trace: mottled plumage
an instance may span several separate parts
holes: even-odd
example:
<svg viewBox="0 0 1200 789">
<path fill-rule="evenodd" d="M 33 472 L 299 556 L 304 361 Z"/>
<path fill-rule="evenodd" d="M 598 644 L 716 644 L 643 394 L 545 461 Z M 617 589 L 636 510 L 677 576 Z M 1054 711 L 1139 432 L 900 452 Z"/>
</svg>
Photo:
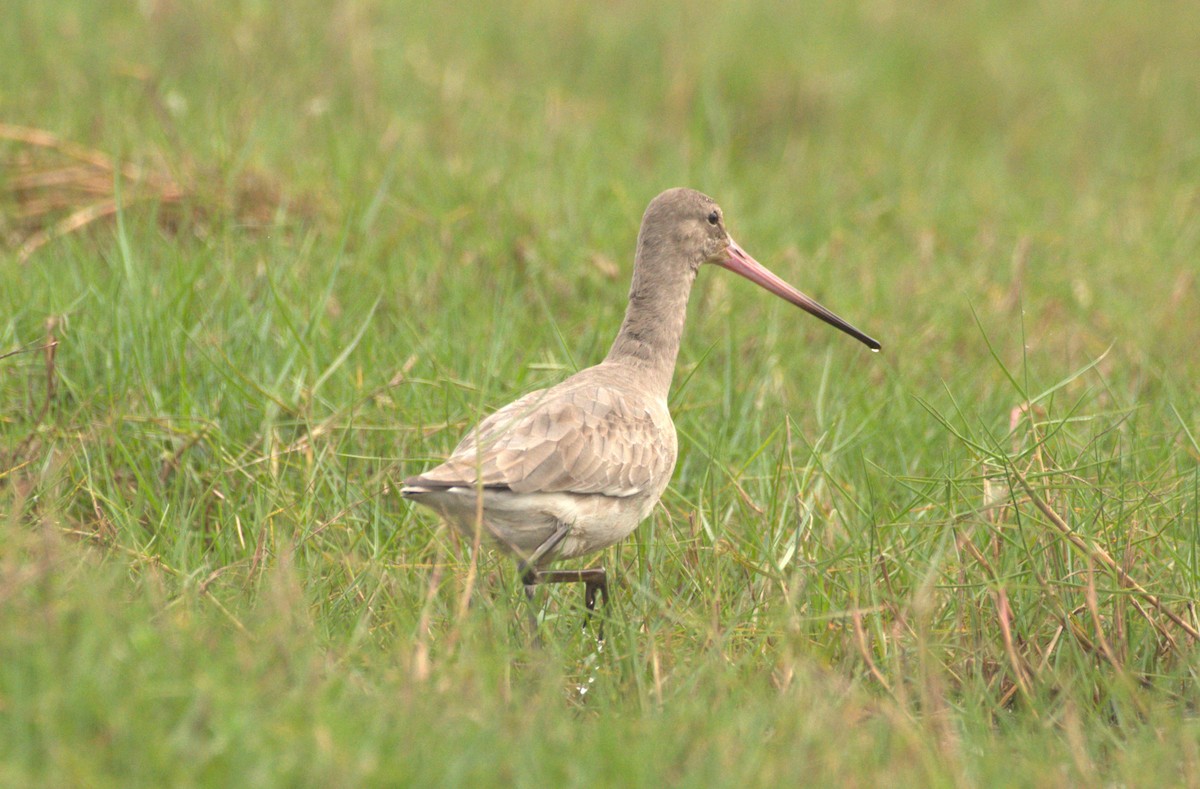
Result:
<svg viewBox="0 0 1200 789">
<path fill-rule="evenodd" d="M 711 198 L 689 189 L 672 189 L 656 197 L 643 216 L 626 318 L 605 360 L 547 389 L 531 392 L 487 417 L 460 442 L 446 462 L 406 481 L 401 494 L 436 511 L 469 536 L 474 534 L 477 523 L 500 545 L 530 565 L 529 584 L 538 581 L 537 569 L 552 561 L 589 554 L 624 539 L 652 510 L 669 482 L 676 460 L 678 439 L 666 405 L 691 288 L 700 265 L 711 262 L 736 272 L 878 349 L 879 344 L 774 276 L 742 251 L 726 233 L 722 213 Z"/>
<path fill-rule="evenodd" d="M 605 363 L 580 372 L 553 388 L 532 392 L 489 416 L 465 437 L 445 463 L 406 481 L 405 494 L 427 504 L 468 533 L 473 531 L 477 496 L 483 496 L 485 525 L 501 544 L 527 559 L 563 522 L 574 525 L 557 550 L 542 562 L 591 553 L 625 538 L 649 512 L 669 482 L 676 458 L 676 438 L 665 400 L 629 388 L 635 378 L 621 365 Z"/>
</svg>

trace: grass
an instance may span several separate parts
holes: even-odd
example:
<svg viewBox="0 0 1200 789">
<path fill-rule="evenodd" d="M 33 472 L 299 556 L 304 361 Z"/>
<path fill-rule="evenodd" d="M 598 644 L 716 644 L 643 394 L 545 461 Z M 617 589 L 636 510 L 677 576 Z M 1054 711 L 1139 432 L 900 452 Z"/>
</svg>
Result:
<svg viewBox="0 0 1200 789">
<path fill-rule="evenodd" d="M 460 13 L 379 3 L 22 3 L 0 33 L 0 237 L 0 783 L 7 785 L 707 785 L 1168 785 L 1200 783 L 1195 601 L 1200 583 L 1200 414 L 1196 259 L 1200 251 L 1198 10 L 1191 4 L 864 4 L 792 9 L 770 4 L 475 5 Z M 395 493 L 400 478 L 435 461 L 487 410 L 600 359 L 619 324 L 639 214 L 658 190 L 686 183 L 718 197 L 739 240 L 755 257 L 885 342 L 879 356 L 719 270 L 701 272 L 672 397 L 681 457 L 664 502 L 629 541 L 598 558 L 620 578 L 602 652 L 580 626 L 578 589 L 544 592 L 543 648 L 531 645 L 513 563 L 487 549 L 477 555 Z"/>
</svg>

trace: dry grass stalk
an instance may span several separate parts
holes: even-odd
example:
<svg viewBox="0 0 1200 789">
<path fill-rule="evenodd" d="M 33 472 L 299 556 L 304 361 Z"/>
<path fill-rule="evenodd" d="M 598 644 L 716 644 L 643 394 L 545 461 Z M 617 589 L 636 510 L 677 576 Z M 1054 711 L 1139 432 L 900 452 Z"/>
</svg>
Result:
<svg viewBox="0 0 1200 789">
<path fill-rule="evenodd" d="M 1159 598 L 1148 591 L 1125 571 L 1103 548 L 1090 542 L 1072 528 L 1036 493 L 1022 474 L 1013 467 L 1010 471 L 1013 478 L 1026 493 L 1034 504 L 1069 543 L 1077 548 L 1096 563 L 1102 565 L 1116 576 L 1124 587 L 1130 590 L 1139 598 L 1168 619 L 1187 634 L 1194 641 L 1200 643 L 1200 631 L 1162 603 Z"/>
<path fill-rule="evenodd" d="M 862 619 L 861 609 L 856 608 L 851 611 L 852 624 L 855 636 L 855 642 L 859 652 L 871 675 L 886 691 L 891 692 L 891 686 L 877 666 L 871 655 Z"/>
<path fill-rule="evenodd" d="M 168 172 L 116 161 L 100 152 L 63 139 L 45 130 L 0 123 L 0 140 L 21 144 L 24 148 L 6 167 L 13 172 L 6 182 L 6 189 L 19 208 L 13 213 L 25 229 L 16 253 L 18 260 L 24 263 L 40 248 L 55 238 L 75 232 L 99 220 L 113 216 L 125 205 L 146 201 L 175 205 L 185 197 L 185 191 Z M 121 187 L 120 199 L 116 193 L 118 181 Z"/>
<path fill-rule="evenodd" d="M 1019 689 L 1026 699 L 1031 698 L 1033 672 L 1020 652 L 1013 634 L 1012 623 L 1012 607 L 1007 592 L 1001 584 L 1000 577 L 992 565 L 965 534 L 960 534 L 957 539 L 958 544 L 983 568 L 995 588 L 990 592 L 995 604 L 1005 652 L 1010 663 L 1015 681 L 1003 696 L 1001 704 L 1006 704 Z"/>
<path fill-rule="evenodd" d="M 440 554 L 433 566 L 428 583 L 424 602 L 418 623 L 410 674 L 416 682 L 422 683 L 429 679 L 431 671 L 430 646 L 432 626 L 432 612 L 434 601 L 441 583 L 444 563 Z"/>
<path fill-rule="evenodd" d="M 214 213 L 234 216 L 242 226 L 267 225 L 274 221 L 286 201 L 272 179 L 253 171 L 241 172 L 228 189 L 229 178 L 216 170 L 197 167 L 192 158 L 179 154 L 172 171 L 166 165 L 147 167 L 116 160 L 99 151 L 64 139 L 46 130 L 0 123 L 0 140 L 16 144 L 12 151 L 0 147 L 0 170 L 6 171 L 0 205 L 11 203 L 15 207 L 0 214 L 12 218 L 12 225 L 0 224 L 0 228 L 16 248 L 18 262 L 25 262 L 46 243 L 113 217 L 133 204 L 149 204 L 172 209 L 160 212 L 159 220 L 170 231 Z M 306 194 L 287 204 L 291 212 L 309 216 L 319 211 L 316 201 Z"/>
</svg>

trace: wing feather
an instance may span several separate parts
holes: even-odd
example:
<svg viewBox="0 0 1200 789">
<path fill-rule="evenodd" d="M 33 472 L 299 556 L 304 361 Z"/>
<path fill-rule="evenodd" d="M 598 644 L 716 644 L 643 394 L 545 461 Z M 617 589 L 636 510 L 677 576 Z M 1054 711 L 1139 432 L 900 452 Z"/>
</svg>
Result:
<svg viewBox="0 0 1200 789">
<path fill-rule="evenodd" d="M 463 439 L 446 462 L 408 481 L 417 485 L 502 487 L 517 492 L 564 492 L 625 497 L 642 493 L 669 477 L 674 466 L 676 450 L 674 429 L 664 407 L 649 402 L 649 397 L 595 383 L 533 392 L 492 414 Z"/>
</svg>

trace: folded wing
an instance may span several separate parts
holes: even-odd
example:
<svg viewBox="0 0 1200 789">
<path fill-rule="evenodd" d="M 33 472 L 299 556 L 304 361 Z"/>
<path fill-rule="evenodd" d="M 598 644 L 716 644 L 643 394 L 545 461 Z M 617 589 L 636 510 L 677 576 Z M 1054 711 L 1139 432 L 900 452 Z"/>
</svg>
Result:
<svg viewBox="0 0 1200 789">
<path fill-rule="evenodd" d="M 674 430 L 665 411 L 646 398 L 629 396 L 602 385 L 593 384 L 565 389 L 557 388 L 530 393 L 488 417 L 460 443 L 445 463 L 405 482 L 409 485 L 437 487 L 483 486 L 489 488 L 505 488 L 518 493 L 561 492 L 627 497 L 647 492 L 670 475 L 675 462 L 676 442 Z"/>
</svg>

